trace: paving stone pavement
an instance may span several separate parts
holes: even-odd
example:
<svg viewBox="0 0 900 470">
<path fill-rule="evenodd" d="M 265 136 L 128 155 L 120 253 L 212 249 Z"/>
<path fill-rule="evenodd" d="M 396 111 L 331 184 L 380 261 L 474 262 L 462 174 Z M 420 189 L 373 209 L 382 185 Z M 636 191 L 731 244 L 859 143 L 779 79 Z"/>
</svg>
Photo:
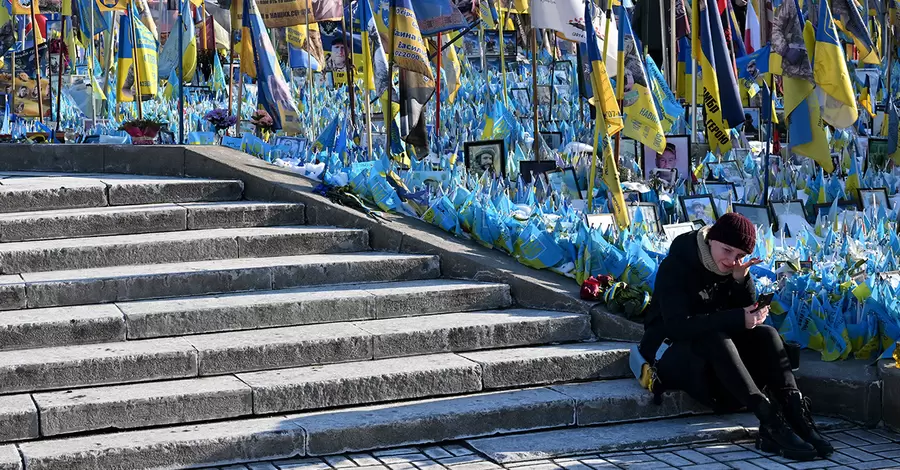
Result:
<svg viewBox="0 0 900 470">
<path fill-rule="evenodd" d="M 645 449 L 640 451 L 572 456 L 554 459 L 498 464 L 461 443 L 400 448 L 332 456 L 271 461 L 202 469 L 207 470 L 473 470 L 587 470 L 616 469 L 753 470 L 757 469 L 786 470 L 824 469 L 841 470 L 900 469 L 900 434 L 882 429 L 852 429 L 827 433 L 836 449 L 835 454 L 826 460 L 820 459 L 808 462 L 796 462 L 757 451 L 752 441 L 741 441 L 729 443 L 707 443 L 685 446 Z"/>
</svg>

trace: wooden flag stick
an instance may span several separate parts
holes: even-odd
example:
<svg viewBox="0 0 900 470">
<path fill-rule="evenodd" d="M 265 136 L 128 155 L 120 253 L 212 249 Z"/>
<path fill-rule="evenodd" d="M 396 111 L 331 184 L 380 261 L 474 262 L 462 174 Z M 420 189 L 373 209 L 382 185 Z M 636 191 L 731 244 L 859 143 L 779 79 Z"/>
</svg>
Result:
<svg viewBox="0 0 900 470">
<path fill-rule="evenodd" d="M 39 119 L 42 125 L 43 123 L 43 105 L 41 85 L 41 73 L 37 40 L 37 34 L 39 26 L 36 22 L 36 17 L 34 7 L 34 0 L 30 4 L 30 11 L 33 33 L 33 49 L 35 57 L 35 71 L 38 94 L 38 101 Z"/>
<path fill-rule="evenodd" d="M 530 37 L 531 41 L 532 55 L 531 67 L 532 69 L 532 104 L 534 135 L 533 149 L 536 161 L 541 161 L 540 148 L 540 134 L 539 111 L 538 95 L 537 62 L 538 51 L 537 50 L 537 32 L 536 28 L 532 27 Z M 505 98 L 505 89 L 504 96 Z"/>
<path fill-rule="evenodd" d="M 142 113 L 141 80 L 139 69 L 138 50 L 136 38 L 136 33 L 133 15 L 133 11 L 129 10 L 128 14 L 131 38 L 132 42 L 132 56 L 133 54 L 132 66 L 134 71 L 135 83 L 135 101 L 137 105 L 137 112 L 139 120 L 143 119 Z"/>
</svg>

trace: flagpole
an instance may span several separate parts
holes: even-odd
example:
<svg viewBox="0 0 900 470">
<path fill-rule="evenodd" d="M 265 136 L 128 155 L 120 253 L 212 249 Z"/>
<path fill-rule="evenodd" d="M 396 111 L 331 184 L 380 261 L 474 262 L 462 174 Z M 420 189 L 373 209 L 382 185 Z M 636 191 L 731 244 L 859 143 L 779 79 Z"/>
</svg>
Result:
<svg viewBox="0 0 900 470">
<path fill-rule="evenodd" d="M 229 44 L 229 79 L 228 102 L 228 110 L 229 116 L 232 112 L 233 108 L 234 71 L 234 54 L 235 50 L 234 33 L 234 26 L 230 21 L 229 26 L 229 34 L 228 38 Z M 293 85 L 293 76 L 291 76 L 291 85 Z M 228 135 L 228 129 L 226 129 L 226 135 Z M 293 74 L 293 69 L 291 69 L 291 73 Z M 235 2 L 239 0 L 231 0 Z"/>
<path fill-rule="evenodd" d="M 662 40 L 661 51 L 662 63 L 657 65 L 663 68 L 668 72 L 669 68 L 666 62 L 669 56 L 668 51 L 672 48 L 670 44 L 666 44 L 666 40 Z M 658 0 L 659 4 L 659 14 L 660 26 L 662 29 L 661 38 L 665 38 L 666 34 L 665 7 L 664 0 Z M 646 62 L 646 56 L 642 57 L 642 58 L 645 64 Z M 669 86 L 675 88 L 674 83 Z M 669 9 L 674 11 L 674 7 Z"/>
<path fill-rule="evenodd" d="M 41 74 L 38 50 L 37 38 L 37 34 L 39 26 L 36 22 L 34 7 L 34 0 L 30 4 L 30 12 L 33 34 L 33 49 L 35 56 L 35 60 L 36 80 L 38 92 L 38 100 L 39 120 L 42 125 L 43 123 L 43 105 L 41 79 Z"/>
<path fill-rule="evenodd" d="M 499 20 L 500 24 L 498 26 L 499 44 L 501 71 L 502 95 L 504 105 L 508 105 L 507 94 L 507 82 L 506 71 L 504 34 L 505 32 L 505 21 L 503 9 L 501 8 L 499 15 Z M 534 55 L 534 61 L 538 58 L 535 50 Z"/>
<path fill-rule="evenodd" d="M 395 11 L 395 0 L 389 0 L 389 21 L 390 25 L 389 30 L 390 35 L 388 57 L 388 72 L 389 84 L 386 95 L 386 100 L 383 106 L 383 118 L 386 128 L 386 155 L 391 159 L 392 131 L 393 118 L 392 113 L 393 76 L 394 58 L 394 41 L 396 22 L 394 17 Z"/>
<path fill-rule="evenodd" d="M 774 107 L 774 74 L 770 74 L 768 82 L 769 86 L 769 99 L 766 105 L 769 113 L 769 118 L 767 126 L 767 133 L 765 159 L 764 165 L 765 171 L 762 205 L 767 206 L 768 204 L 770 181 L 770 160 L 773 131 Z"/>
<path fill-rule="evenodd" d="M 96 49 L 94 41 L 95 37 L 95 20 L 94 5 L 91 5 L 90 12 L 91 29 L 89 37 L 91 60 L 88 66 L 88 72 L 91 78 L 91 84 L 92 88 L 91 95 L 91 100 L 92 126 L 96 126 L 96 95 L 93 87 L 95 82 L 93 72 L 94 71 L 93 66 L 96 59 Z"/>
<path fill-rule="evenodd" d="M 109 71 L 111 67 L 113 44 L 115 40 L 115 36 L 114 31 L 117 31 L 119 16 L 117 10 L 112 12 L 113 21 L 112 28 L 106 32 L 106 36 L 109 38 L 106 45 L 106 54 L 104 58 L 105 66 L 103 71 L 105 79 L 103 87 L 103 94 L 108 102 L 109 81 L 110 82 L 109 76 Z"/>
<path fill-rule="evenodd" d="M 184 88 L 185 84 L 184 75 L 184 66 L 183 62 L 184 58 L 183 42 L 184 30 L 184 18 L 183 13 L 185 5 L 179 5 L 178 17 L 179 19 L 176 23 L 178 26 L 178 46 L 179 56 L 177 65 L 179 85 L 178 90 L 179 131 L 179 144 L 184 145 Z M 182 0 L 186 2 L 190 0 Z"/>
<path fill-rule="evenodd" d="M 360 20 L 361 24 L 361 35 L 364 65 L 364 79 L 363 94 L 366 117 L 367 147 L 370 160 L 373 154 L 372 124 L 371 111 L 371 94 L 368 85 L 369 77 L 373 76 L 371 69 L 371 56 L 368 32 L 368 27 L 369 19 L 365 16 L 366 11 L 370 11 L 370 8 L 363 8 L 363 16 Z M 368 3 L 365 7 L 371 7 Z M 370 0 L 359 0 L 367 2 Z M 373 86 L 374 84 L 374 76 L 373 78 Z"/>
<path fill-rule="evenodd" d="M 533 126 L 534 130 L 533 139 L 533 149 L 535 156 L 535 161 L 541 161 L 540 148 L 539 111 L 538 94 L 537 65 L 537 35 L 536 28 L 532 27 L 530 36 L 532 52 L 532 59 L 531 63 L 532 75 L 532 98 Z M 504 100 L 506 95 L 505 90 L 505 72 L 504 75 Z"/>
<path fill-rule="evenodd" d="M 308 94 L 308 102 L 309 120 L 314 134 L 317 134 L 318 127 L 318 123 L 315 119 L 314 106 L 314 96 L 313 89 L 314 85 L 311 61 L 307 65 L 307 81 L 306 85 Z M 309 11 L 312 6 L 312 1 L 308 0 L 306 5 L 305 16 L 305 21 L 307 37 L 307 44 L 309 41 L 309 37 L 310 33 L 309 28 Z M 241 91 L 243 91 L 243 74 L 241 80 Z M 241 105 L 239 101 L 238 107 L 239 110 Z"/>
<path fill-rule="evenodd" d="M 133 62 L 132 66 L 134 70 L 135 82 L 135 96 L 137 108 L 138 119 L 143 119 L 142 111 L 141 82 L 137 43 L 136 38 L 136 30 L 133 16 L 133 12 L 130 8 L 128 14 L 132 43 Z"/>
<path fill-rule="evenodd" d="M 442 34 L 438 33 L 436 38 L 437 48 L 437 66 L 435 83 L 436 105 L 436 114 L 435 135 L 440 135 L 441 119 L 441 93 L 442 55 L 441 51 L 442 43 Z"/>
<path fill-rule="evenodd" d="M 669 23 L 668 21 L 669 31 L 669 67 L 668 74 L 670 78 L 670 89 L 677 89 L 677 54 L 676 23 L 675 0 L 672 0 L 670 6 Z"/>
<path fill-rule="evenodd" d="M 489 79 L 489 74 L 487 69 L 485 49 L 484 46 L 484 39 L 485 29 L 484 22 L 481 22 L 479 26 L 479 34 L 480 56 L 480 61 L 484 78 L 486 88 L 488 87 Z M 487 94 L 487 97 L 490 98 L 490 94 Z"/>
<path fill-rule="evenodd" d="M 201 9 L 202 23 L 203 27 L 202 32 L 203 50 L 208 50 L 209 48 L 208 41 L 208 37 L 206 29 L 207 12 L 205 5 L 205 0 L 201 0 Z"/>
<path fill-rule="evenodd" d="M 56 104 L 57 109 L 55 133 L 60 132 L 61 118 L 61 101 L 63 66 L 63 48 L 65 44 L 64 35 L 65 21 L 65 17 L 62 17 L 61 26 L 61 39 L 59 43 L 58 58 L 58 88 Z M 52 138 L 56 138 L 55 134 Z"/>
<path fill-rule="evenodd" d="M 342 23 L 345 39 L 349 35 L 349 39 L 348 44 L 344 51 L 349 50 L 349 57 L 345 57 L 345 64 L 347 79 L 348 93 L 350 102 L 351 124 L 355 130 L 357 125 L 356 106 L 356 99 L 355 82 L 353 77 L 355 68 L 355 64 L 353 64 L 354 51 L 353 28 L 353 13 L 352 8 L 348 8 L 350 13 L 349 32 L 347 25 L 346 18 L 342 16 Z M 307 39 L 309 34 L 307 30 Z"/>
<path fill-rule="evenodd" d="M 602 53 L 602 60 L 605 66 L 608 55 L 610 30 L 613 19 L 613 0 L 608 0 L 605 16 L 606 22 L 604 36 L 604 45 Z M 616 79 L 617 83 L 616 97 L 620 114 L 624 112 L 623 103 L 623 97 L 624 88 L 617 85 L 625 81 L 620 79 L 624 73 L 624 63 L 619 63 L 617 69 L 617 75 Z M 616 155 L 620 155 L 621 137 L 621 131 L 616 134 L 615 145 L 615 151 Z M 595 114 L 601 114 L 602 110 L 598 102 L 594 106 L 595 110 Z M 594 181 L 589 182 L 590 188 L 590 196 L 593 192 Z M 593 18 L 589 19 L 586 18 L 586 27 L 589 20 L 593 26 Z M 599 90 L 594 90 L 595 95 L 599 94 Z M 622 70 L 622 75 L 618 72 Z M 585 0 L 589 2 L 594 0 Z M 597 144 L 595 138 L 595 145 Z"/>
</svg>

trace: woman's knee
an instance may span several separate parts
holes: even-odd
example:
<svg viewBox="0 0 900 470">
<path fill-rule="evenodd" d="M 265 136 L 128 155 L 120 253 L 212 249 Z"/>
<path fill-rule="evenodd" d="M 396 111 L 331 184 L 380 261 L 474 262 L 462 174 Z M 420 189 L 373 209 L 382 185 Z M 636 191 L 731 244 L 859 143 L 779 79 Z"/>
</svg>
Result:
<svg viewBox="0 0 900 470">
<path fill-rule="evenodd" d="M 756 341 L 763 341 L 775 345 L 779 347 L 783 347 L 783 343 L 777 329 L 769 325 L 759 325 L 748 331 L 749 333 Z"/>
<path fill-rule="evenodd" d="M 729 336 L 723 333 L 715 332 L 694 340 L 695 350 L 700 354 L 707 357 L 717 357 L 724 354 L 730 354 L 737 355 L 737 350 L 735 344 Z"/>
</svg>

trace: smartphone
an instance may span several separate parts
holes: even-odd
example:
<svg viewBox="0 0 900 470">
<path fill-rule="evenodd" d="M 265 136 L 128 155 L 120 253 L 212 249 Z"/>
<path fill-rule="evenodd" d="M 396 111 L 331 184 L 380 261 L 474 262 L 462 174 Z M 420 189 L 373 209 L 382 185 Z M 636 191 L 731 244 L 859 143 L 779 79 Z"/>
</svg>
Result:
<svg viewBox="0 0 900 470">
<path fill-rule="evenodd" d="M 761 309 L 770 305 L 774 297 L 774 292 L 765 294 L 759 296 L 757 303 L 757 308 L 752 311 L 755 312 Z"/>
</svg>

